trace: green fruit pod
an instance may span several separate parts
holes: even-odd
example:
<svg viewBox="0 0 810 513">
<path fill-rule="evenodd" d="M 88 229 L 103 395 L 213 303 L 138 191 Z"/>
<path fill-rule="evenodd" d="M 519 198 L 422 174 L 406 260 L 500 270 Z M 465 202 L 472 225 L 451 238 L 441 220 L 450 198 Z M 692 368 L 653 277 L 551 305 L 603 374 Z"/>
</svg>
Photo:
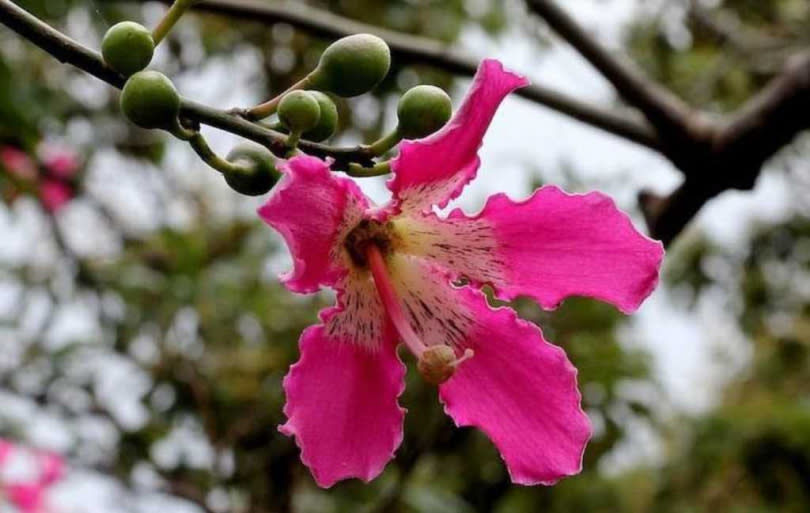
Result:
<svg viewBox="0 0 810 513">
<path fill-rule="evenodd" d="M 106 63 L 115 70 L 124 75 L 129 76 L 146 68 L 153 58 L 155 46 L 151 33 L 143 25 L 130 21 L 124 21 L 113 26 L 106 32 L 101 45 L 102 55 Z"/>
<path fill-rule="evenodd" d="M 317 67 L 310 76 L 310 83 L 314 89 L 331 92 L 342 97 L 353 97 L 369 92 L 383 80 L 389 71 L 391 63 L 391 56 L 389 46 L 380 38 L 370 34 L 358 34 L 345 37 L 331 44 L 323 53 Z"/>
<path fill-rule="evenodd" d="M 241 194 L 252 196 L 257 196 L 267 193 L 278 181 L 280 174 L 275 165 L 275 158 L 267 149 L 260 146 L 248 144 L 241 144 L 232 149 L 227 157 L 228 161 L 238 165 L 238 168 L 223 174 L 228 185 L 235 191 Z"/>
<path fill-rule="evenodd" d="M 319 120 L 315 127 L 303 133 L 303 138 L 316 142 L 320 142 L 325 140 L 332 136 L 336 132 L 339 118 L 337 107 L 329 96 L 319 91 L 306 91 L 315 98 L 319 105 L 320 109 L 320 115 Z"/>
<path fill-rule="evenodd" d="M 314 129 L 318 124 L 321 114 L 319 102 L 313 94 L 306 91 L 298 90 L 285 94 L 282 98 L 279 104 L 278 111 L 279 120 L 293 132 L 297 132 L 302 133 L 306 131 Z"/>
<path fill-rule="evenodd" d="M 170 129 L 176 125 L 180 109 L 180 96 L 173 84 L 164 74 L 154 71 L 143 71 L 135 74 L 127 81 L 123 89 L 120 102 L 121 108 L 126 117 L 135 124 L 143 128 L 153 129 L 157 128 Z"/>
<path fill-rule="evenodd" d="M 437 131 L 445 125 L 452 116 L 452 102 L 447 93 L 438 87 L 426 85 L 419 85 L 407 91 L 400 99 L 397 110 L 398 120 L 398 130 L 403 137 L 411 139 L 423 138 Z"/>
</svg>

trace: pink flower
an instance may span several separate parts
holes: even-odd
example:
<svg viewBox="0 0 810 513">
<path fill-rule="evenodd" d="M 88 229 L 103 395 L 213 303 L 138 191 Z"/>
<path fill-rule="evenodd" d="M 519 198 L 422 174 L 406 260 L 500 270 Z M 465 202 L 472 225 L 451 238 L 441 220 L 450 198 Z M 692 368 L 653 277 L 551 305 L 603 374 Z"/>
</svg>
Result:
<svg viewBox="0 0 810 513">
<path fill-rule="evenodd" d="M 49 486 L 62 478 L 64 474 L 65 468 L 64 460 L 58 455 L 50 453 L 41 453 L 39 459 L 41 468 L 39 482 L 44 486 Z"/>
<path fill-rule="evenodd" d="M 590 426 L 580 404 L 575 371 L 562 349 L 545 341 L 538 326 L 519 319 L 511 308 L 491 308 L 479 287 L 489 283 L 500 300 L 528 295 L 549 310 L 571 295 L 591 296 L 611 303 L 626 313 L 635 310 L 656 285 L 663 252 L 662 245 L 641 235 L 610 199 L 598 193 L 571 196 L 554 187 L 543 187 L 521 203 L 500 194 L 490 198 L 481 212 L 471 217 L 456 209 L 444 220 L 432 211 L 458 196 L 479 169 L 478 147 L 497 108 L 507 94 L 528 82 L 504 69 L 497 61 L 487 60 L 481 66 L 463 106 L 443 129 L 424 140 L 404 142 L 392 166 L 394 177 L 387 183 L 394 199 L 385 207 L 374 207 L 351 180 L 332 175 L 327 163 L 310 156 L 295 157 L 284 164 L 284 176 L 259 214 L 284 237 L 294 259 L 293 269 L 281 278 L 289 290 L 310 294 L 324 285 L 338 290 L 337 305 L 320 313 L 321 324 L 307 328 L 300 338 L 301 357 L 284 380 L 287 421 L 279 430 L 297 439 L 302 459 L 322 487 L 353 476 L 369 481 L 380 473 L 402 440 L 404 410 L 398 405 L 405 369 L 395 350 L 401 340 L 414 355 L 423 378 L 439 385 L 439 397 L 458 426 L 476 426 L 485 432 L 498 448 L 515 483 L 548 485 L 580 471 Z"/>
<path fill-rule="evenodd" d="M 42 157 L 41 160 L 43 165 L 49 174 L 56 178 L 60 178 L 64 180 L 69 180 L 75 177 L 79 170 L 80 166 L 77 156 L 72 150 L 57 146 L 45 146 L 41 152 Z"/>
<path fill-rule="evenodd" d="M 28 483 L 24 484 L 12 484 L 6 487 L 3 492 L 8 496 L 9 501 L 17 507 L 21 513 L 42 513 L 44 500 L 44 487 L 37 483 Z"/>
<path fill-rule="evenodd" d="M 67 183 L 62 181 L 49 178 L 45 178 L 41 183 L 39 189 L 40 200 L 45 209 L 52 213 L 56 213 L 72 199 L 74 195 L 73 188 Z"/>
<path fill-rule="evenodd" d="M 0 439 L 0 465 L 4 465 L 3 464 L 13 451 L 14 445 L 6 440 Z"/>
<path fill-rule="evenodd" d="M 0 438 L 0 466 L 4 465 L 15 451 L 34 457 L 37 464 L 37 474 L 33 479 L 7 481 L 0 477 L 0 499 L 4 497 L 22 513 L 44 513 L 45 511 L 47 489 L 62 477 L 64 470 L 64 460 L 58 455 L 42 451 L 37 451 L 22 447 Z"/>
<path fill-rule="evenodd" d="M 26 153 L 16 148 L 9 146 L 3 146 L 0 150 L 0 166 L 17 178 L 30 181 L 36 179 L 36 164 Z"/>
<path fill-rule="evenodd" d="M 75 154 L 67 150 L 52 147 L 48 147 L 42 151 L 42 165 L 45 172 L 38 176 L 36 163 L 25 153 L 13 147 L 5 146 L 0 149 L 0 167 L 5 169 L 21 182 L 25 182 L 24 191 L 29 187 L 39 195 L 40 201 L 45 209 L 52 213 L 56 213 L 75 196 L 75 189 L 69 181 L 75 176 L 79 169 L 79 164 Z M 3 191 L 8 200 L 13 200 L 21 191 L 17 189 L 19 184 L 12 182 L 13 186 Z"/>
</svg>

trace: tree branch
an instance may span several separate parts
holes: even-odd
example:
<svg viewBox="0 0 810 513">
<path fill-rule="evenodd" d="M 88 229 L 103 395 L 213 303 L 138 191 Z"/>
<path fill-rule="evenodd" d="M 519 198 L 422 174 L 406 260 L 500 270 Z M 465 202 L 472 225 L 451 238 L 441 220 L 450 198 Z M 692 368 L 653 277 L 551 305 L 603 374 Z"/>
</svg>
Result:
<svg viewBox="0 0 810 513">
<path fill-rule="evenodd" d="M 669 196 L 662 198 L 643 191 L 638 198 L 652 235 L 669 244 L 707 201 L 726 190 L 752 188 L 765 162 L 810 124 L 806 113 L 810 107 L 810 55 L 791 59 L 788 68 L 734 116 L 722 122 L 685 106 L 660 87 L 612 56 L 554 4 L 545 0 L 526 0 L 535 12 L 545 17 L 549 24 L 573 45 L 609 79 L 625 99 L 643 111 L 657 131 L 642 123 L 594 108 L 555 92 L 535 86 L 521 90 L 522 95 L 577 119 L 657 150 L 669 158 L 685 176 L 685 182 Z M 456 73 L 472 75 L 478 65 L 476 60 L 455 52 L 436 42 L 359 23 L 311 8 L 265 4 L 252 0 L 205 0 L 196 5 L 199 10 L 268 23 L 286 22 L 320 36 L 337 37 L 357 32 L 375 33 L 387 39 L 399 59 L 433 65 Z M 67 62 L 117 87 L 121 87 L 124 79 L 105 65 L 97 53 L 78 44 L 6 0 L 0 0 L 0 21 L 62 61 Z M 285 135 L 250 123 L 240 117 L 183 99 L 183 117 L 225 130 L 260 143 L 277 152 L 284 151 Z M 335 158 L 337 169 L 345 169 L 351 160 L 369 166 L 372 161 L 366 147 L 336 148 L 307 142 L 302 145 L 307 153 Z"/>
<path fill-rule="evenodd" d="M 744 105 L 727 123 L 715 140 L 716 150 L 734 156 L 734 163 L 738 169 L 733 172 L 737 175 L 752 175 L 751 163 L 761 164 L 790 142 L 797 134 L 810 126 L 810 118 L 807 114 L 810 110 L 810 52 L 793 56 L 786 64 L 784 71 L 776 77 L 761 91 Z M 741 188 L 752 188 L 753 182 L 750 176 L 741 180 Z"/>
<path fill-rule="evenodd" d="M 810 127 L 810 118 L 806 114 L 810 109 L 810 53 L 795 56 L 789 60 L 784 70 L 728 120 L 713 131 L 709 147 L 696 148 L 694 162 L 683 184 L 667 197 L 657 197 L 647 192 L 641 192 L 640 201 L 652 235 L 667 244 L 673 240 L 706 202 L 728 189 L 749 190 L 753 188 L 766 162 L 787 145 L 801 132 Z"/>
<path fill-rule="evenodd" d="M 551 28 L 570 44 L 604 76 L 627 102 L 641 110 L 653 126 L 662 133 L 683 135 L 688 129 L 690 114 L 690 109 L 675 96 L 655 82 L 647 78 L 633 66 L 616 58 L 613 54 L 603 47 L 585 30 L 552 0 L 525 0 L 530 10 L 542 17 Z"/>
<path fill-rule="evenodd" d="M 126 79 L 107 66 L 99 54 L 63 34 L 8 0 L 0 0 L 0 22 L 62 62 L 70 64 L 119 89 L 123 87 Z M 265 146 L 276 154 L 282 155 L 287 151 L 285 135 L 249 122 L 237 116 L 183 98 L 181 110 L 181 116 L 191 121 L 218 128 L 254 141 Z M 350 162 L 356 162 L 366 166 L 373 165 L 372 154 L 363 146 L 336 148 L 303 140 L 299 146 L 307 153 L 321 157 L 330 157 L 336 160 L 333 169 L 346 170 Z"/>
<path fill-rule="evenodd" d="M 810 55 L 793 58 L 785 70 L 729 120 L 721 121 L 688 107 L 666 90 L 646 78 L 634 68 L 616 59 L 551 0 L 526 0 L 531 10 L 545 19 L 549 25 L 574 47 L 611 82 L 626 100 L 640 109 L 657 130 L 663 147 L 662 151 L 684 174 L 685 182 L 668 196 L 661 198 L 643 190 L 638 197 L 652 236 L 661 240 L 668 246 L 708 201 L 726 190 L 737 189 L 749 190 L 753 187 L 766 161 L 810 125 L 805 113 L 810 106 Z"/>
<path fill-rule="evenodd" d="M 194 10 L 222 15 L 247 21 L 266 23 L 287 23 L 315 36 L 334 39 L 358 33 L 372 33 L 384 39 L 389 45 L 395 58 L 402 62 L 429 65 L 460 75 L 473 76 L 477 70 L 479 59 L 451 49 L 448 45 L 427 38 L 414 36 L 348 19 L 319 9 L 290 2 L 268 3 L 255 0 L 203 0 L 193 6 Z M 516 91 L 518 95 L 582 122 L 652 149 L 659 149 L 659 140 L 654 130 L 641 119 L 612 112 L 583 102 L 549 88 L 534 84 Z M 170 5 L 173 0 L 157 0 Z M 117 2 L 126 0 L 106 0 Z"/>
</svg>

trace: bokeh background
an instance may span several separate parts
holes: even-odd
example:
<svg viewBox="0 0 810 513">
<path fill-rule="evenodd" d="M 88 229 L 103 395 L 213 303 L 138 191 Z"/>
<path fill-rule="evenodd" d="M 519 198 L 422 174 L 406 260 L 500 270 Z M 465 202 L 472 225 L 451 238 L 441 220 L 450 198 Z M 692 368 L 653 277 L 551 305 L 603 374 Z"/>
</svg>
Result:
<svg viewBox="0 0 810 513">
<path fill-rule="evenodd" d="M 297 355 L 297 336 L 333 298 L 326 294 L 301 298 L 283 290 L 275 277 L 291 265 L 281 240 L 254 216 L 259 201 L 235 194 L 185 146 L 162 133 L 137 130 L 120 116 L 117 91 L 56 61 L 6 29 L 0 27 L 0 148 L 25 151 L 44 178 L 52 174 L 53 153 L 73 155 L 80 173 L 66 181 L 70 200 L 49 208 L 39 187 L 16 191 L 5 168 L 0 178 L 0 436 L 66 455 L 70 471 L 49 496 L 53 512 L 359 512 L 796 513 L 810 511 L 810 224 L 808 217 L 810 140 L 802 135 L 770 161 L 753 192 L 729 192 L 714 200 L 668 251 L 662 286 L 631 319 L 594 300 L 570 300 L 554 313 L 544 313 L 528 301 L 515 304 L 523 316 L 542 325 L 547 338 L 564 348 L 577 367 L 585 406 L 595 428 L 582 474 L 550 487 L 513 487 L 494 447 L 480 432 L 455 428 L 439 407 L 436 390 L 410 374 L 402 404 L 408 408 L 404 444 L 381 478 L 368 485 L 353 480 L 321 491 L 301 464 L 294 443 L 275 430 L 283 420 L 281 379 Z M 694 105 L 718 114 L 735 110 L 780 70 L 788 57 L 808 45 L 810 6 L 805 0 L 719 0 L 705 1 L 570 0 L 560 3 L 606 46 L 633 59 L 643 70 Z M 539 183 L 556 183 L 571 191 L 601 190 L 613 195 L 644 229 L 634 198 L 642 186 L 666 193 L 678 183 L 678 173 L 660 156 L 513 96 L 496 117 L 483 148 L 481 174 L 457 204 L 473 212 L 495 191 L 523 198 Z M 498 58 L 535 81 L 606 107 L 618 104 L 610 85 L 517 0 L 319 0 L 305 3 L 354 19 L 436 39 L 474 56 Z M 184 95 L 220 108 L 249 105 L 279 92 L 309 71 L 328 42 L 281 23 L 268 25 L 190 13 L 160 49 L 152 66 L 171 75 Z M 433 68 L 395 61 L 390 77 L 375 94 L 341 102 L 341 143 L 371 141 L 393 126 L 397 96 L 418 82 L 441 85 L 459 102 L 470 81 Z M 145 1 L 21 0 L 17 3 L 88 46 L 97 47 L 106 28 L 125 18 L 153 26 L 166 6 Z M 231 135 L 205 130 L 215 148 L 224 153 L 237 141 Z M 363 179 L 363 188 L 381 202 L 387 197 L 382 179 Z"/>
</svg>

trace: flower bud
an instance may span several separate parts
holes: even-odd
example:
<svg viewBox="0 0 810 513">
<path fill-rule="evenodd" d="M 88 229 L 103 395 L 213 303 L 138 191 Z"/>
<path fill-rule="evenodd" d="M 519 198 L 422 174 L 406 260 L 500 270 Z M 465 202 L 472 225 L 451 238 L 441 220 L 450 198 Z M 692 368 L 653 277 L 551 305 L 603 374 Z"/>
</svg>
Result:
<svg viewBox="0 0 810 513">
<path fill-rule="evenodd" d="M 279 104 L 278 111 L 279 120 L 293 132 L 303 132 L 314 129 L 318 124 L 321 114 L 321 110 L 318 100 L 309 92 L 300 90 L 296 90 L 284 95 Z"/>
<path fill-rule="evenodd" d="M 317 67 L 310 76 L 311 83 L 314 88 L 331 92 L 342 97 L 351 97 L 360 95 L 370 91 L 384 79 L 389 70 L 391 62 L 390 50 L 387 44 L 379 37 L 369 34 L 357 34 L 340 39 L 329 46 L 322 55 Z"/>
<path fill-rule="evenodd" d="M 398 130 L 404 138 L 415 139 L 425 137 L 437 131 L 446 124 L 452 115 L 452 105 L 451 100 L 447 93 L 438 87 L 427 85 L 419 85 L 408 90 L 400 99 L 397 112 L 398 116 Z"/>
<path fill-rule="evenodd" d="M 108 30 L 103 38 L 101 47 L 104 60 L 112 68 L 122 74 L 128 76 L 142 70 L 148 66 L 153 57 L 155 45 L 151 33 L 143 26 L 137 23 L 129 21 L 124 21 L 115 25 Z"/>
<path fill-rule="evenodd" d="M 164 75 L 155 71 L 144 71 L 134 74 L 126 83 L 121 94 L 121 108 L 127 118 L 135 124 L 143 128 L 169 128 L 175 124 L 180 108 L 180 97 L 172 82 Z"/>
<path fill-rule="evenodd" d="M 228 161 L 239 165 L 239 169 L 224 173 L 224 177 L 229 186 L 235 191 L 245 195 L 256 196 L 267 193 L 275 184 L 281 175 L 275 166 L 275 160 L 272 154 L 265 148 L 257 145 L 242 144 L 233 148 L 227 157 Z"/>
<path fill-rule="evenodd" d="M 337 129 L 338 117 L 338 111 L 336 105 L 329 96 L 319 91 L 306 91 L 315 98 L 319 105 L 320 109 L 320 115 L 319 120 L 315 127 L 303 133 L 303 138 L 313 141 L 318 142 L 324 141 L 333 135 Z"/>
</svg>

